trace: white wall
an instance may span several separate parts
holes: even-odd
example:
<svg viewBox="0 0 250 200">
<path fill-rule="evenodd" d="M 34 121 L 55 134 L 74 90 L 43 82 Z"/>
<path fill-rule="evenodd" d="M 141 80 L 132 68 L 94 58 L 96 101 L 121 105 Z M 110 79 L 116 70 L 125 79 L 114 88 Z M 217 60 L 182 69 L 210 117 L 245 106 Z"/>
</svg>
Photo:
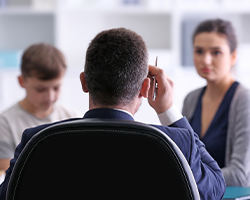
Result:
<svg viewBox="0 0 250 200">
<path fill-rule="evenodd" d="M 237 71 L 236 76 L 239 81 L 250 88 L 250 69 L 249 71 L 250 61 L 249 57 L 250 51 L 250 0 L 209 0 L 141 0 L 143 6 L 121 6 L 122 0 L 59 0 L 56 8 L 50 5 L 45 5 L 44 1 L 32 1 L 44 4 L 42 10 L 37 3 L 34 7 L 22 7 L 4 8 L 0 9 L 0 51 L 11 50 L 17 51 L 22 50 L 32 43 L 44 41 L 55 45 L 61 49 L 66 56 L 69 68 L 66 75 L 60 100 L 63 103 L 73 108 L 79 110 L 83 115 L 88 109 L 88 95 L 82 92 L 79 79 L 79 75 L 83 68 L 85 60 L 85 52 L 90 41 L 100 30 L 122 26 L 134 30 L 143 36 L 149 49 L 149 63 L 154 65 L 155 57 L 158 56 L 158 65 L 165 70 L 168 75 L 175 83 L 175 103 L 181 110 L 183 100 L 186 94 L 190 91 L 198 87 L 205 85 L 205 81 L 199 77 L 193 67 L 181 67 L 181 24 L 185 18 L 192 18 L 221 17 L 231 20 L 236 29 L 239 41 L 239 60 L 236 67 Z M 18 85 L 17 78 L 19 72 L 18 68 L 6 69 L 0 67 L 0 112 L 1 112 L 16 102 L 24 97 L 25 93 Z M 145 99 L 140 109 L 135 116 L 136 120 L 149 123 L 159 123 L 157 116 Z"/>
</svg>

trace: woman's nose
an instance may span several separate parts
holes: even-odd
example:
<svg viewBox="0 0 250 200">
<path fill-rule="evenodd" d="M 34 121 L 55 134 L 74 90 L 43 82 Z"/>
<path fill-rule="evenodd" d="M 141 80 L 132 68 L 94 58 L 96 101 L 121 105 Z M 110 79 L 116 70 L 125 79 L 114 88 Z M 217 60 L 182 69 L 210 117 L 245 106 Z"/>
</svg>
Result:
<svg viewBox="0 0 250 200">
<path fill-rule="evenodd" d="M 207 54 L 204 54 L 202 60 L 205 65 L 211 65 L 212 61 L 212 57 L 209 53 L 205 53 Z"/>
</svg>

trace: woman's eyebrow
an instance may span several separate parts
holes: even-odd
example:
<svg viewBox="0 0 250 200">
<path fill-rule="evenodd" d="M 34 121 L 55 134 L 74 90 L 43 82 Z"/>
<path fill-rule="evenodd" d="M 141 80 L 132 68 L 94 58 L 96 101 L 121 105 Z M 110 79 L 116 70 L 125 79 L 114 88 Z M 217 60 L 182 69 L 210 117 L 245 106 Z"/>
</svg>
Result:
<svg viewBox="0 0 250 200">
<path fill-rule="evenodd" d="M 220 47 L 210 47 L 210 49 L 214 50 L 218 50 L 222 48 Z M 203 49 L 205 47 L 197 46 L 193 46 L 197 49 Z"/>
</svg>

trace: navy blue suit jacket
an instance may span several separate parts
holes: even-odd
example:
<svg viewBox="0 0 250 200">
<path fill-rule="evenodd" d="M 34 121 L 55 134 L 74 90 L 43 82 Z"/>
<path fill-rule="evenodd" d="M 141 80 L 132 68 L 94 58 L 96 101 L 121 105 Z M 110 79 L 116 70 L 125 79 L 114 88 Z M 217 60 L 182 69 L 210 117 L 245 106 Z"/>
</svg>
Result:
<svg viewBox="0 0 250 200">
<path fill-rule="evenodd" d="M 187 160 L 190 166 L 197 184 L 201 199 L 207 200 L 210 199 L 217 200 L 222 198 L 224 194 L 226 186 L 222 173 L 217 163 L 210 155 L 206 150 L 203 143 L 199 139 L 197 135 L 193 130 L 189 124 L 185 117 L 170 125 L 169 127 L 157 125 L 151 125 L 163 131 L 175 142 L 182 152 Z M 4 181 L 0 187 L 0 200 L 4 200 L 6 195 L 7 188 L 10 176 L 15 163 L 19 155 L 26 144 L 31 138 L 35 134 L 46 127 L 52 124 L 45 124 L 34 128 L 26 129 L 23 133 L 22 138 L 20 144 L 16 147 L 14 158 L 10 162 L 10 167 L 6 172 L 6 176 Z M 87 112 L 84 116 L 84 118 L 95 118 L 118 119 L 129 120 L 134 121 L 133 117 L 126 113 L 122 111 L 110 109 L 94 109 Z M 75 119 L 70 119 L 65 121 L 74 120 L 78 120 L 83 118 L 79 118 Z"/>
</svg>

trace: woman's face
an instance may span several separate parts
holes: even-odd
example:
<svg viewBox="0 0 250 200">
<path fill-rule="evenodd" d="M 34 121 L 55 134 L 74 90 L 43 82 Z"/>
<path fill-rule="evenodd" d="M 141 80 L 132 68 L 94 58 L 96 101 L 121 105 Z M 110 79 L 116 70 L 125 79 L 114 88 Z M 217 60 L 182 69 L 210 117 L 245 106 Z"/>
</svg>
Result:
<svg viewBox="0 0 250 200">
<path fill-rule="evenodd" d="M 231 67 L 235 64 L 236 60 L 236 51 L 231 53 L 229 45 L 226 38 L 223 34 L 219 34 L 215 32 L 204 32 L 196 35 L 194 39 L 194 63 L 197 71 L 199 75 L 209 81 L 215 82 L 219 82 L 225 78 L 231 77 Z"/>
</svg>

